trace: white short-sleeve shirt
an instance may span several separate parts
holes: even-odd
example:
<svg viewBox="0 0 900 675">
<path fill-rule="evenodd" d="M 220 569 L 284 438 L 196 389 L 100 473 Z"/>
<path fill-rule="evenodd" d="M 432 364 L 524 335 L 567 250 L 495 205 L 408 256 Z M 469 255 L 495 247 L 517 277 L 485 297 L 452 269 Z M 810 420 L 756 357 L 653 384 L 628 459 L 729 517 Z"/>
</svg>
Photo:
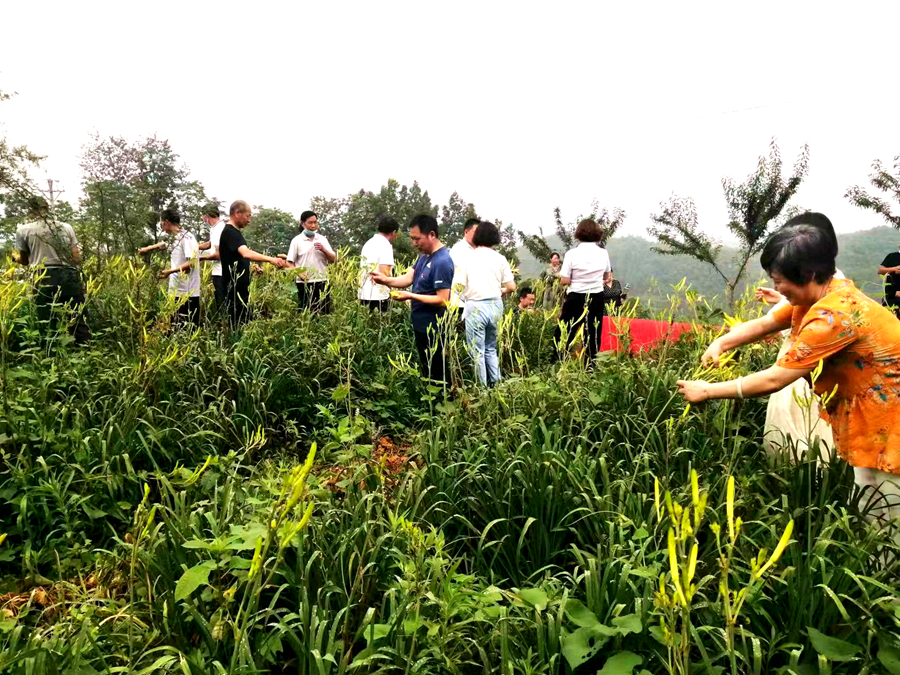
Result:
<svg viewBox="0 0 900 675">
<path fill-rule="evenodd" d="M 210 229 L 210 235 L 211 253 L 218 253 L 221 236 L 226 224 L 225 219 L 220 218 L 216 224 Z M 222 267 L 221 260 L 216 260 L 213 265 L 212 272 L 212 276 L 222 276 Z"/>
<path fill-rule="evenodd" d="M 388 287 L 378 284 L 374 284 L 369 275 L 381 265 L 394 266 L 394 255 L 392 243 L 382 234 L 377 233 L 365 243 L 362 249 L 361 258 L 360 288 L 358 294 L 359 300 L 376 301 L 386 300 L 390 297 Z"/>
<path fill-rule="evenodd" d="M 182 297 L 198 297 L 200 293 L 200 275 L 198 258 L 199 254 L 198 242 L 192 233 L 186 230 L 182 230 L 168 247 L 170 254 L 170 268 L 176 268 L 191 260 L 198 261 L 187 271 L 179 271 L 169 276 L 169 293 Z"/>
<path fill-rule="evenodd" d="M 466 300 L 482 300 L 502 297 L 502 289 L 503 285 L 514 280 L 509 262 L 503 255 L 488 247 L 476 247 L 466 255 L 466 264 L 455 274 L 455 282 L 460 284 L 463 288 L 461 295 Z"/>
<path fill-rule="evenodd" d="M 460 273 L 464 269 L 468 256 L 476 249 L 463 238 L 457 242 L 451 247 L 449 252 L 453 261 L 455 270 L 454 279 L 451 289 L 450 307 L 458 307 L 463 299 L 462 295 L 456 290 L 460 282 Z"/>
<path fill-rule="evenodd" d="M 582 242 L 576 247 L 570 250 L 565 254 L 559 276 L 570 278 L 571 282 L 567 289 L 567 293 L 592 293 L 603 292 L 603 275 L 612 271 L 611 264 L 607 250 L 592 242 Z"/>
<path fill-rule="evenodd" d="M 304 283 L 319 282 L 327 280 L 326 272 L 329 261 L 325 254 L 315 249 L 315 243 L 321 243 L 330 253 L 335 253 L 324 236 L 315 231 L 313 238 L 302 232 L 291 241 L 287 256 L 287 260 L 306 274 L 306 280 L 298 276 L 297 283 Z"/>
</svg>

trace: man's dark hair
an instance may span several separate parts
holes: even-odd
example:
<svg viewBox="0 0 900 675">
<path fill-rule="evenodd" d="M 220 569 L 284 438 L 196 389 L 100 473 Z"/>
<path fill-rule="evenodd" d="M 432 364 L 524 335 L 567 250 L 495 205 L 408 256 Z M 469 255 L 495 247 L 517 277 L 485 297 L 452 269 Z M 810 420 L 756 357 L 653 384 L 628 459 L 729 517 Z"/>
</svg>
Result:
<svg viewBox="0 0 900 675">
<path fill-rule="evenodd" d="M 203 209 L 202 214 L 212 218 L 218 218 L 220 214 L 219 204 L 213 202 L 209 202 Z"/>
<path fill-rule="evenodd" d="M 431 215 L 427 213 L 423 213 L 415 216 L 411 219 L 409 225 L 410 229 L 416 227 L 424 234 L 433 233 L 437 238 L 439 235 L 439 229 L 437 220 Z"/>
<path fill-rule="evenodd" d="M 174 209 L 170 208 L 163 211 L 161 217 L 161 221 L 167 222 L 176 225 L 180 225 L 180 214 Z"/>
<path fill-rule="evenodd" d="M 525 298 L 528 294 L 534 294 L 534 290 L 530 287 L 526 286 L 519 289 L 518 294 L 518 298 L 521 299 Z"/>
<path fill-rule="evenodd" d="M 399 225 L 394 217 L 382 216 L 378 218 L 377 229 L 379 233 L 388 234 L 398 231 Z"/>
<path fill-rule="evenodd" d="M 600 242 L 603 237 L 603 232 L 597 223 L 591 219 L 583 219 L 578 225 L 574 233 L 574 238 L 581 242 L 589 242 L 593 243 Z"/>
<path fill-rule="evenodd" d="M 833 242 L 836 256 L 838 252 L 838 244 L 836 234 L 830 220 L 822 213 L 808 211 L 790 219 L 785 223 L 785 227 L 790 226 L 804 224 L 813 226 L 823 231 Z"/>
<path fill-rule="evenodd" d="M 480 219 L 475 217 L 471 217 L 466 220 L 464 224 L 464 231 L 466 232 L 473 227 L 478 225 L 481 223 Z"/>
<path fill-rule="evenodd" d="M 475 234 L 472 241 L 472 245 L 477 247 L 479 246 L 492 247 L 500 244 L 500 234 L 498 228 L 492 223 L 485 221 L 478 224 Z"/>
<path fill-rule="evenodd" d="M 562 256 L 557 252 L 555 251 L 552 251 L 549 257 L 552 261 L 553 256 L 560 257 Z"/>
<path fill-rule="evenodd" d="M 310 218 L 314 216 L 318 219 L 317 214 L 312 211 L 309 210 L 302 212 L 300 219 L 301 223 L 306 222 Z"/>
<path fill-rule="evenodd" d="M 31 216 L 45 216 L 49 211 L 49 202 L 41 195 L 33 194 L 28 196 L 26 201 L 28 213 Z"/>
<path fill-rule="evenodd" d="M 797 224 L 783 227 L 774 233 L 767 241 L 761 255 L 761 266 L 770 274 L 777 272 L 794 284 L 805 285 L 814 280 L 818 283 L 824 283 L 836 273 L 835 262 L 837 251 L 836 242 L 823 229 L 807 224 Z"/>
</svg>

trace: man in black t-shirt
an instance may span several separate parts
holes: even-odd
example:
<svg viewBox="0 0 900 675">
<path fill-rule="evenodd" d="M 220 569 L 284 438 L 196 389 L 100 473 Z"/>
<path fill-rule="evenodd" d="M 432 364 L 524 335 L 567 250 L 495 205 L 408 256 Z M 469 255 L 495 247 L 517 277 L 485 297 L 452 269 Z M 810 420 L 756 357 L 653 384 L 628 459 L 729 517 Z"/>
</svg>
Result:
<svg viewBox="0 0 900 675">
<path fill-rule="evenodd" d="M 896 251 L 887 255 L 880 266 L 878 271 L 880 275 L 886 275 L 884 286 L 884 297 L 883 304 L 892 308 L 896 315 L 900 318 L 900 251 Z"/>
<path fill-rule="evenodd" d="M 233 329 L 238 328 L 249 320 L 250 284 L 250 261 L 267 262 L 283 269 L 286 265 L 286 260 L 267 256 L 256 252 L 247 246 L 241 230 L 249 224 L 252 216 L 249 204 L 241 199 L 230 204 L 230 221 L 222 231 L 219 247 L 219 254 L 222 265 L 222 283 L 225 289 L 225 306 Z"/>
</svg>

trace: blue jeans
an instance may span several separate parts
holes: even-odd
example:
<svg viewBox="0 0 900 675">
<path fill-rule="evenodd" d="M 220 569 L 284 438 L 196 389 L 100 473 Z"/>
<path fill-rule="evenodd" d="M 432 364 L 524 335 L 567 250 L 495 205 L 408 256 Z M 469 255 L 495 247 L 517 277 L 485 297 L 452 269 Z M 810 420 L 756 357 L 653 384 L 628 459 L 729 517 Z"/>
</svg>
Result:
<svg viewBox="0 0 900 675">
<path fill-rule="evenodd" d="M 493 298 L 482 300 L 467 300 L 464 313 L 467 343 L 470 355 L 475 365 L 476 375 L 480 384 L 494 384 L 500 381 L 499 359 L 497 351 L 498 326 L 503 313 L 503 304 L 501 298 Z"/>
</svg>

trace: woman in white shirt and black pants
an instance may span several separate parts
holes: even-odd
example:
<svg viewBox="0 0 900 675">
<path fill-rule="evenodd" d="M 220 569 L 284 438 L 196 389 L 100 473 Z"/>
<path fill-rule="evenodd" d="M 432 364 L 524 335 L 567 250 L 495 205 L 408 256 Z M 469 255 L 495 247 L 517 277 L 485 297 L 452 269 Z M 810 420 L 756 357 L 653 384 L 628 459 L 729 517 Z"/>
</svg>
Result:
<svg viewBox="0 0 900 675">
<path fill-rule="evenodd" d="M 466 255 L 466 264 L 461 267 L 454 278 L 454 286 L 461 285 L 461 296 L 465 301 L 463 316 L 466 332 L 466 340 L 475 368 L 478 381 L 482 384 L 494 385 L 500 380 L 499 358 L 497 350 L 498 328 L 503 312 L 502 296 L 515 291 L 516 286 L 509 263 L 503 255 L 492 249 L 501 242 L 498 228 L 490 222 L 481 222 L 477 227 L 472 243 L 474 249 Z"/>
<path fill-rule="evenodd" d="M 594 220 L 586 219 L 579 223 L 574 234 L 575 239 L 579 241 L 579 245 L 566 253 L 562 265 L 559 282 L 567 291 L 560 318 L 567 326 L 567 347 L 583 325 L 589 360 L 593 359 L 599 350 L 604 312 L 604 285 L 611 272 L 610 258 L 606 250 L 599 245 L 603 237 L 603 231 Z M 561 337 L 561 331 L 557 330 L 557 342 Z"/>
</svg>

